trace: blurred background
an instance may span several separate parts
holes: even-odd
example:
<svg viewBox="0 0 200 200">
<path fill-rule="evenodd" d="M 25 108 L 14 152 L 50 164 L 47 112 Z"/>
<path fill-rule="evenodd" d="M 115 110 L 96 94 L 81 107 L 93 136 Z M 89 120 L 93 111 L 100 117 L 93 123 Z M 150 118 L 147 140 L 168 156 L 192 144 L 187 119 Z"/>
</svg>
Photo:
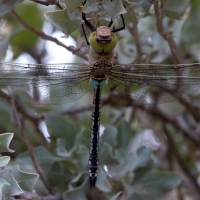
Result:
<svg viewBox="0 0 200 200">
<path fill-rule="evenodd" d="M 56 199 L 77 199 L 144 200 L 148 199 L 175 200 L 200 200 L 200 106 L 199 91 L 195 88 L 193 101 L 187 101 L 177 100 L 172 102 L 155 105 L 130 106 L 125 107 L 117 102 L 109 101 L 109 94 L 102 93 L 100 137 L 100 164 L 97 184 L 95 189 L 89 189 L 88 176 L 89 139 L 92 107 L 93 92 L 91 87 L 89 92 L 80 99 L 67 104 L 47 105 L 17 104 L 17 117 L 9 97 L 4 96 L 0 93 L 1 98 L 0 105 L 0 133 L 13 132 L 14 136 L 10 147 L 16 152 L 1 154 L 11 156 L 10 166 L 18 164 L 23 171 L 32 172 L 40 174 L 40 178 L 36 184 L 34 195 Z M 164 0 L 139 0 L 92 1 L 88 0 L 85 9 L 90 21 L 95 27 L 110 22 L 110 15 L 123 14 L 126 25 L 125 29 L 117 33 L 118 41 L 115 51 L 117 58 L 115 64 L 145 63 L 170 64 L 187 64 L 200 62 L 200 2 L 196 0 Z M 12 2 L 0 1 L 0 59 L 2 63 L 8 62 L 15 63 L 33 64 L 78 63 L 87 64 L 89 47 L 86 43 L 81 26 L 82 21 L 75 9 L 77 5 L 81 5 L 81 1 L 60 1 L 60 4 L 66 6 L 66 19 L 60 19 L 56 22 L 54 15 L 43 15 L 48 11 L 60 11 L 59 7 L 52 5 L 46 6 L 30 1 L 20 1 L 13 0 Z M 115 12 L 108 13 L 104 6 L 109 5 L 117 6 Z M 119 27 L 122 25 L 119 15 L 114 21 L 114 25 Z M 99 10 L 95 10 L 94 2 L 100 3 Z M 18 118 L 22 121 L 23 128 L 19 127 Z M 23 132 L 29 142 L 24 141 Z M 90 32 L 85 27 L 88 37 Z M 37 161 L 32 161 L 34 156 Z M 30 153 L 30 147 L 34 149 Z M 67 25 L 63 27 L 62 23 Z"/>
</svg>

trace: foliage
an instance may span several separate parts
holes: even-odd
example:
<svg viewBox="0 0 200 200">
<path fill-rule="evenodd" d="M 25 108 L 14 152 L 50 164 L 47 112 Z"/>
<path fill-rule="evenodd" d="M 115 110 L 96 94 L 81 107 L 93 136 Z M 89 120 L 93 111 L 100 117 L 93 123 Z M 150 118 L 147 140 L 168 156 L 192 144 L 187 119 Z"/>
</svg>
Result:
<svg viewBox="0 0 200 200">
<path fill-rule="evenodd" d="M 1 103 L 0 101 L 0 129 L 4 131 L 15 132 L 15 137 L 12 146 L 16 153 L 11 160 L 14 167 L 6 167 L 10 160 L 8 156 L 1 157 L 0 162 L 1 169 L 0 174 L 0 190 L 4 195 L 13 196 L 21 194 L 22 190 L 31 191 L 39 176 L 32 174 L 28 174 L 20 171 L 18 164 L 32 172 L 37 165 L 37 173 L 40 173 L 40 178 L 35 187 L 37 198 L 46 198 L 58 195 L 58 199 L 106 199 L 115 200 L 125 199 L 129 200 L 136 199 L 142 200 L 151 199 L 179 199 L 178 195 L 190 199 L 200 199 L 199 180 L 199 135 L 199 97 L 195 98 L 193 102 L 184 102 L 179 99 L 177 103 L 147 106 L 139 106 L 133 105 L 128 108 L 122 108 L 117 102 L 109 101 L 105 93 L 103 94 L 101 122 L 105 129 L 100 139 L 100 169 L 95 189 L 89 189 L 88 176 L 88 161 L 89 131 L 91 116 L 91 108 L 87 104 L 92 102 L 91 94 L 71 104 L 54 106 L 50 105 L 43 106 L 17 105 L 18 116 L 23 122 L 23 128 L 28 140 L 34 148 L 31 153 L 30 146 L 24 143 L 21 129 L 17 124 L 13 112 L 8 94 L 4 95 L 0 90 Z M 126 29 L 118 33 L 118 44 L 115 50 L 117 57 L 117 63 L 154 63 L 171 64 L 178 61 L 182 63 L 200 62 L 199 34 L 200 24 L 198 20 L 200 3 L 196 0 L 191 1 L 187 0 L 168 0 L 161 1 L 147 0 L 119 0 L 87 1 L 83 8 L 77 6 L 83 5 L 81 0 L 60 0 L 61 9 L 51 6 L 46 7 L 33 2 L 11 1 L 0 0 L 0 13 L 1 17 L 0 26 L 0 60 L 4 61 L 6 52 L 10 52 L 13 61 L 26 53 L 35 63 L 44 63 L 48 61 L 49 57 L 45 42 L 41 38 L 55 43 L 76 55 L 75 62 L 85 63 L 87 50 L 85 39 L 81 28 L 79 28 L 83 22 L 80 12 L 81 8 L 87 15 L 88 20 L 95 26 L 108 24 L 112 18 L 115 28 L 122 26 L 120 14 L 124 14 Z M 76 47 L 65 45 L 51 37 L 56 28 L 61 29 L 60 37 L 64 33 L 67 37 L 71 36 L 76 42 Z M 0 151 L 10 151 L 9 147 L 11 134 L 7 134 L 7 142 L 3 142 L 4 148 L 0 145 Z M 45 127 L 50 135 L 50 142 L 44 137 Z M 36 87 L 35 96 L 40 94 Z M 195 91 L 195 95 L 199 95 L 199 91 Z M 24 199 L 29 197 L 23 195 Z"/>
<path fill-rule="evenodd" d="M 7 197 L 15 196 L 20 194 L 23 193 L 23 189 L 24 190 L 32 192 L 37 181 L 39 177 L 37 174 L 23 172 L 19 169 L 19 165 L 9 166 L 8 164 L 10 160 L 10 156 L 2 156 L 0 159 L 0 199 L 4 199 Z M 9 148 L 9 146 L 14 134 L 12 133 L 5 133 L 0 135 L 0 152 L 8 152 L 13 153 L 14 151 Z"/>
</svg>

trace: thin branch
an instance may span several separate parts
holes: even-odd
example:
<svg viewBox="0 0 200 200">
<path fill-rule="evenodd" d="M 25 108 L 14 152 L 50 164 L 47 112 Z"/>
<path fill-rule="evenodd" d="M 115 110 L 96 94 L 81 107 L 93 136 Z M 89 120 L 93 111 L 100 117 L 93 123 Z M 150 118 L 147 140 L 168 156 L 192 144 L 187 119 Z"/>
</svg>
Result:
<svg viewBox="0 0 200 200">
<path fill-rule="evenodd" d="M 175 118 L 172 118 L 168 116 L 163 114 L 163 113 L 158 110 L 156 106 L 150 107 L 146 107 L 142 105 L 137 105 L 139 106 L 135 106 L 147 112 L 160 119 L 164 122 L 166 123 L 167 122 L 171 124 L 178 130 L 180 130 L 180 131 L 185 139 L 187 140 L 185 141 L 189 141 L 193 144 L 198 148 L 199 148 L 200 144 L 200 139 L 195 138 L 194 136 L 190 134 L 185 130 L 183 128 Z"/>
<path fill-rule="evenodd" d="M 166 0 L 161 2 L 161 6 L 159 8 L 159 4 L 158 0 L 152 0 L 151 2 L 154 6 L 155 13 L 156 17 L 157 27 L 159 34 L 167 41 L 171 51 L 173 58 L 173 59 L 176 64 L 180 63 L 180 60 L 177 52 L 177 48 L 175 42 L 172 37 L 172 32 L 167 32 L 164 30 L 163 23 L 164 13 L 168 4 L 169 0 Z"/>
<path fill-rule="evenodd" d="M 137 22 L 133 21 L 132 23 L 132 27 L 129 25 L 128 27 L 129 31 L 132 35 L 135 41 L 137 52 L 137 56 L 136 61 L 138 64 L 141 63 L 142 49 L 140 40 L 138 31 Z M 133 8 L 131 9 L 132 13 L 136 19 L 136 16 Z"/>
<path fill-rule="evenodd" d="M 33 163 L 35 168 L 37 172 L 40 176 L 41 179 L 44 185 L 49 192 L 50 194 L 54 194 L 53 189 L 51 187 L 43 174 L 43 173 L 38 163 L 34 153 L 33 147 L 29 140 L 24 132 L 23 128 L 23 124 L 21 118 L 20 120 L 20 116 L 19 116 L 15 107 L 15 105 L 13 102 L 13 108 L 15 111 L 16 116 L 17 120 L 17 123 L 21 133 L 23 139 L 28 150 Z"/>
<path fill-rule="evenodd" d="M 43 119 L 36 116 L 38 115 L 32 115 L 27 112 L 18 102 L 15 102 L 15 107 L 18 113 L 20 113 L 23 117 L 23 118 L 27 119 L 33 123 L 37 132 L 42 139 L 43 145 L 47 148 L 45 149 L 49 149 L 49 145 L 45 137 L 44 138 L 44 134 L 41 131 L 38 126 L 40 122 Z M 11 106 L 12 104 L 12 98 L 1 90 L 0 91 L 0 97 L 10 104 Z"/>
<path fill-rule="evenodd" d="M 70 108 L 65 110 L 55 111 L 50 112 L 46 113 L 39 114 L 36 116 L 40 119 L 43 119 L 49 116 L 55 116 L 56 114 L 56 116 L 60 115 L 58 116 L 65 115 L 72 115 L 87 111 L 91 111 L 93 106 L 92 105 L 91 103 L 90 105 L 78 107 L 72 107 Z M 102 107 L 103 105 L 107 105 L 109 100 L 109 99 L 108 95 L 103 96 L 102 94 L 101 103 Z M 91 102 L 92 104 L 92 101 Z"/>
<path fill-rule="evenodd" d="M 43 39 L 51 41 L 57 44 L 58 45 L 63 47 L 69 51 L 73 54 L 80 56 L 82 59 L 87 60 L 88 60 L 86 56 L 79 50 L 75 50 L 73 46 L 67 46 L 61 42 L 57 39 L 51 36 L 47 35 L 43 32 L 39 30 L 38 30 L 30 25 L 25 21 L 13 10 L 12 13 L 13 17 L 19 22 L 27 29 L 31 31 L 35 34 L 42 38 Z"/>
<path fill-rule="evenodd" d="M 140 40 L 137 27 L 137 25 L 134 21 L 134 23 L 132 23 L 132 28 L 129 24 L 128 28 L 130 32 L 135 40 L 136 47 L 137 53 L 137 57 L 135 61 L 136 61 L 138 65 L 139 64 L 141 63 L 141 59 L 142 53 Z"/>
<path fill-rule="evenodd" d="M 59 0 L 45 0 L 47 1 L 41 0 L 31 0 L 29 1 L 33 1 L 33 2 L 41 4 L 47 6 L 52 5 L 56 5 L 57 6 L 62 10 L 63 9 L 60 3 L 59 4 Z"/>
<path fill-rule="evenodd" d="M 196 177 L 193 176 L 190 172 L 190 171 L 185 163 L 186 163 L 186 160 L 183 160 L 183 159 L 175 146 L 174 142 L 168 131 L 167 127 L 166 126 L 164 122 L 163 124 L 163 128 L 164 132 L 167 137 L 168 146 L 171 153 L 171 156 L 176 158 L 177 161 L 182 172 L 186 178 L 183 178 L 183 182 L 184 181 L 186 186 L 190 188 L 190 191 L 194 191 L 190 194 L 196 199 L 200 199 L 200 188 L 197 183 Z"/>
</svg>

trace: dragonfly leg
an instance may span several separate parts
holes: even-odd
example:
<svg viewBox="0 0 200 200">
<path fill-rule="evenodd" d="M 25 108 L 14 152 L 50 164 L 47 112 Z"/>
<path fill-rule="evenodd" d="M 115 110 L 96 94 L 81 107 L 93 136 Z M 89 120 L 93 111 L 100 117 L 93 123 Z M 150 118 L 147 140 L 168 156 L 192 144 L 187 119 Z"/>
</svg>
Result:
<svg viewBox="0 0 200 200">
<path fill-rule="evenodd" d="M 125 29 L 125 23 L 123 15 L 122 14 L 120 15 L 122 20 L 123 26 L 120 28 L 112 30 L 112 32 L 117 32 Z"/>
</svg>

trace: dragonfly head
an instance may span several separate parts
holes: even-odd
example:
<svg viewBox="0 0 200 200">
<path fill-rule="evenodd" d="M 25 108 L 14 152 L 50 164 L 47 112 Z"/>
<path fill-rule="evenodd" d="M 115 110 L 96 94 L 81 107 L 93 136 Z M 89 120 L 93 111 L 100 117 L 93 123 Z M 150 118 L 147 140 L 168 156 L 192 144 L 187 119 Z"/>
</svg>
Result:
<svg viewBox="0 0 200 200">
<path fill-rule="evenodd" d="M 105 26 L 101 26 L 97 28 L 96 33 L 96 40 L 100 42 L 105 43 L 111 41 L 112 37 L 111 30 L 109 27 Z"/>
</svg>

